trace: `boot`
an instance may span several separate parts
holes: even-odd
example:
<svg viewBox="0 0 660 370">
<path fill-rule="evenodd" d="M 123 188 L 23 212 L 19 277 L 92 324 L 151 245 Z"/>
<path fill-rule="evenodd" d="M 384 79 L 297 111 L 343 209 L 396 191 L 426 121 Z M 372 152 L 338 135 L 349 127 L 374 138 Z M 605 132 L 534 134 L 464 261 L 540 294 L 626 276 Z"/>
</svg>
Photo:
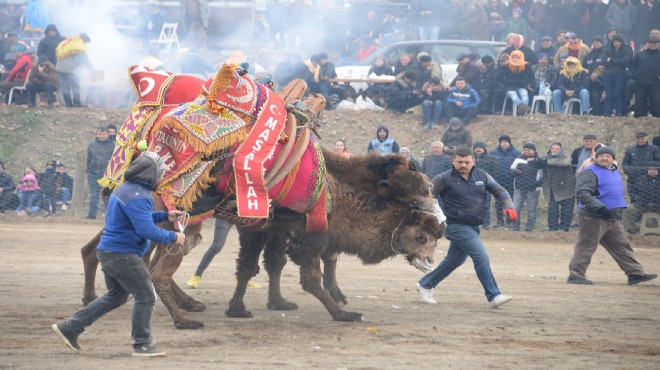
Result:
<svg viewBox="0 0 660 370">
<path fill-rule="evenodd" d="M 66 93 L 63 93 L 62 95 L 64 99 L 65 105 L 67 107 L 73 107 L 73 102 L 70 94 Z"/>
<path fill-rule="evenodd" d="M 80 100 L 80 95 L 74 93 L 73 98 L 73 106 L 76 107 L 83 107 Z"/>
</svg>

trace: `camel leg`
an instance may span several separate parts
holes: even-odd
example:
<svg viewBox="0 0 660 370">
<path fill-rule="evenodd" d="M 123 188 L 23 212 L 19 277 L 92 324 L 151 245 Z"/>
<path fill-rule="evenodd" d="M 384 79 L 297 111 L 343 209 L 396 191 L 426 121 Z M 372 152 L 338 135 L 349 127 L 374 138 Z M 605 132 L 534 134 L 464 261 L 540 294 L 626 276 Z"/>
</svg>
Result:
<svg viewBox="0 0 660 370">
<path fill-rule="evenodd" d="M 225 312 L 226 316 L 237 318 L 249 318 L 253 317 L 252 313 L 246 309 L 243 298 L 244 298 L 249 280 L 258 273 L 259 269 L 258 261 L 261 253 L 267 241 L 268 234 L 261 232 L 255 232 L 237 228 L 239 232 L 239 236 L 240 246 L 236 272 L 237 282 L 236 288 L 233 296 L 229 303 L 229 307 Z"/>
<path fill-rule="evenodd" d="M 351 322 L 356 321 L 362 321 L 362 314 L 358 312 L 349 312 L 342 310 L 332 297 L 329 291 L 322 288 L 322 274 L 320 266 L 320 256 L 322 250 L 328 241 L 328 234 L 311 234 L 303 247 L 295 249 L 289 249 L 289 255 L 296 264 L 300 266 L 300 280 L 303 290 L 313 295 L 322 302 L 334 320 Z"/>
<path fill-rule="evenodd" d="M 95 291 L 95 280 L 97 269 L 99 262 L 96 255 L 97 247 L 103 231 L 102 229 L 95 237 L 80 249 L 84 267 L 84 274 L 85 280 L 84 284 L 82 301 L 84 306 L 86 306 L 92 301 L 97 298 Z"/>
<path fill-rule="evenodd" d="M 172 281 L 171 286 L 173 295 L 178 307 L 186 311 L 191 312 L 202 312 L 206 310 L 206 305 L 203 303 L 196 300 L 184 292 L 175 281 Z"/>
<path fill-rule="evenodd" d="M 336 273 L 338 253 L 334 252 L 326 255 L 325 253 L 321 256 L 323 263 L 323 285 L 326 290 L 328 290 L 334 301 L 341 305 L 347 305 L 347 298 L 342 292 L 338 286 L 336 278 Z"/>
<path fill-rule="evenodd" d="M 286 250 L 287 246 L 286 240 L 279 237 L 280 233 L 273 233 L 273 237 L 267 242 L 264 252 L 264 265 L 269 277 L 268 294 L 268 299 L 267 308 L 271 310 L 295 310 L 299 307 L 294 303 L 289 301 L 282 297 L 281 290 L 281 277 L 282 271 L 287 262 Z"/>
</svg>

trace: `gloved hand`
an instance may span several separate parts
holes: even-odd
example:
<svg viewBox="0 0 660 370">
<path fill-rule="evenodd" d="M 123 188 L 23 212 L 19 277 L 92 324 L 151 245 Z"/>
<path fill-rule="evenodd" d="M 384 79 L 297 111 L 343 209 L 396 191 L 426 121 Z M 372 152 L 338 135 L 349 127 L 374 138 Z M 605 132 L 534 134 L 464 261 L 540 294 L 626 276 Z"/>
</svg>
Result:
<svg viewBox="0 0 660 370">
<path fill-rule="evenodd" d="M 511 221 L 515 221 L 516 220 L 518 216 L 516 210 L 512 208 L 507 208 L 503 210 L 504 215 L 510 219 Z"/>
<path fill-rule="evenodd" d="M 605 206 L 602 207 L 597 210 L 602 219 L 607 220 L 611 219 L 612 215 L 608 208 Z"/>
</svg>

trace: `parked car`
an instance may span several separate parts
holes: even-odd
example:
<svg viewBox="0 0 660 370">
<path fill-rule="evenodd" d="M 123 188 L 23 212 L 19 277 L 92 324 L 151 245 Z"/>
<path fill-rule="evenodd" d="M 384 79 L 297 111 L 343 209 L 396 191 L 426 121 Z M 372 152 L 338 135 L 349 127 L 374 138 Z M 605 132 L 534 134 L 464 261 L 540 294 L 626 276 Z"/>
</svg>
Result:
<svg viewBox="0 0 660 370">
<path fill-rule="evenodd" d="M 480 57 L 491 55 L 496 61 L 498 55 L 506 48 L 507 44 L 503 42 L 456 40 L 435 40 L 431 41 L 410 41 L 394 43 L 386 46 L 378 50 L 356 65 L 344 66 L 336 68 L 338 78 L 357 79 L 368 79 L 368 72 L 376 57 L 384 55 L 389 65 L 394 66 L 398 61 L 401 55 L 407 53 L 415 55 L 422 51 L 426 51 L 431 57 L 433 61 L 441 64 L 443 72 L 443 83 L 449 83 L 456 77 L 457 59 L 458 55 L 464 53 L 468 54 L 475 53 Z M 366 89 L 366 84 L 362 83 L 350 83 L 355 90 Z"/>
</svg>

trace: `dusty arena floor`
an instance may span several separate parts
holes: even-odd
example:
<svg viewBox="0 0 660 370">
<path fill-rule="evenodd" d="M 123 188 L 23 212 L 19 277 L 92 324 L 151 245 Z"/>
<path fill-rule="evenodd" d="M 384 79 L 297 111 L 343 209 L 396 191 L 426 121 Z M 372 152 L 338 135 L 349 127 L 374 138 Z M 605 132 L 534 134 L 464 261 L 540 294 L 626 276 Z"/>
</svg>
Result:
<svg viewBox="0 0 660 370">
<path fill-rule="evenodd" d="M 255 317 L 251 319 L 232 319 L 223 315 L 233 291 L 237 238 L 233 230 L 226 246 L 207 271 L 199 290 L 186 290 L 209 306 L 205 313 L 190 313 L 189 317 L 204 321 L 207 328 L 197 331 L 176 330 L 163 304 L 157 302 L 152 331 L 160 347 L 169 353 L 166 358 L 138 359 L 130 357 L 130 318 L 132 302 L 101 319 L 79 338 L 83 353 L 71 353 L 51 331 L 50 326 L 80 308 L 83 280 L 79 248 L 102 227 L 101 221 L 87 222 L 61 217 L 57 222 L 36 220 L 0 222 L 0 368 L 43 369 L 205 369 L 232 368 L 343 369 L 477 368 L 648 369 L 660 367 L 660 281 L 629 287 L 623 274 L 602 248 L 595 254 L 589 274 L 595 286 L 578 286 L 565 284 L 574 233 L 569 233 L 564 241 L 509 241 L 485 234 L 495 274 L 502 291 L 515 297 L 512 302 L 496 310 L 489 309 L 470 263 L 463 266 L 436 289 L 437 305 L 424 305 L 412 287 L 421 274 L 398 257 L 377 266 L 362 266 L 354 257 L 341 256 L 337 275 L 352 311 L 362 311 L 368 321 L 359 323 L 333 322 L 318 300 L 303 292 L 298 282 L 298 270 L 291 262 L 286 266 L 282 283 L 284 296 L 299 304 L 298 311 L 280 312 L 266 310 L 267 276 L 263 272 L 254 279 L 265 289 L 249 289 L 244 301 Z M 182 286 L 195 269 L 213 234 L 210 224 L 204 228 L 202 245 L 188 255 L 174 278 Z M 654 245 L 637 248 L 637 256 L 649 272 L 660 272 L 660 248 Z M 439 262 L 448 246 L 444 238 L 435 256 Z M 96 289 L 104 290 L 100 271 Z"/>
</svg>

